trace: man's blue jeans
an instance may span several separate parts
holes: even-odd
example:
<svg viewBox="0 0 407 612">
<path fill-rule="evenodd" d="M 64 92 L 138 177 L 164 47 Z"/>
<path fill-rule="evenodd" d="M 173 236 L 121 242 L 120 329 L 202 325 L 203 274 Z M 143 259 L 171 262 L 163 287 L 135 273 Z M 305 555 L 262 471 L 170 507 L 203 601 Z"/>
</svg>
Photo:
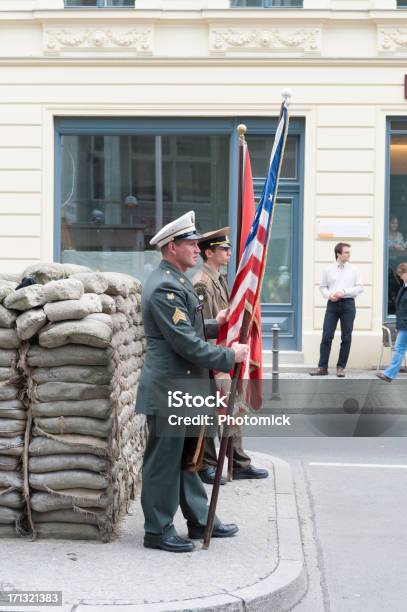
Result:
<svg viewBox="0 0 407 612">
<path fill-rule="evenodd" d="M 394 350 L 391 363 L 388 367 L 384 372 L 385 375 L 392 379 L 396 377 L 399 371 L 405 354 L 407 350 L 407 330 L 399 330 L 397 336 Z"/>
</svg>

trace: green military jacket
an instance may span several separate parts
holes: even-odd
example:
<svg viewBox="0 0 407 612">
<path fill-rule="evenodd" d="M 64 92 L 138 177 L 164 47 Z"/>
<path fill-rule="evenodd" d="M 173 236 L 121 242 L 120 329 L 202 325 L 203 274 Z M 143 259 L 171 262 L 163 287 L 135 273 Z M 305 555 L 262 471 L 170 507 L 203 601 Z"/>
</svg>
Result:
<svg viewBox="0 0 407 612">
<path fill-rule="evenodd" d="M 203 296 L 204 306 L 204 318 L 215 318 L 219 311 L 227 308 L 229 303 L 229 291 L 225 277 L 219 272 L 217 272 L 205 263 L 202 269 L 194 276 L 192 281 L 197 294 Z"/>
<path fill-rule="evenodd" d="M 200 302 L 190 280 L 181 272 L 163 259 L 158 268 L 151 273 L 143 287 L 142 296 L 142 314 L 147 346 L 146 358 L 141 373 L 136 401 L 136 412 L 151 415 L 166 410 L 168 393 L 172 386 L 172 382 L 177 380 L 177 389 L 182 385 L 182 381 L 195 380 L 200 378 L 209 379 L 208 368 L 228 372 L 234 365 L 234 352 L 230 349 L 210 344 L 203 339 L 205 334 Z"/>
</svg>

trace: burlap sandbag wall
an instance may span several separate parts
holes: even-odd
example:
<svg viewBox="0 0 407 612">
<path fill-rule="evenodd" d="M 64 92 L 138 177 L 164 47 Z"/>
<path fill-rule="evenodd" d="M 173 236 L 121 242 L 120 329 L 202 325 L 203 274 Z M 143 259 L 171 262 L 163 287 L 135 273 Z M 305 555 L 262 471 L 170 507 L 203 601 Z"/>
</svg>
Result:
<svg viewBox="0 0 407 612">
<path fill-rule="evenodd" d="M 0 278 L 0 536 L 8 537 L 25 533 L 24 527 L 25 509 L 23 488 L 24 484 L 22 462 L 27 415 L 26 408 L 22 400 L 24 393 L 24 386 L 21 373 L 18 367 L 19 357 L 19 349 L 22 341 L 17 334 L 16 327 L 16 321 L 19 313 L 7 307 L 5 303 L 7 296 L 14 293 L 17 282 L 8 278 Z"/>
<path fill-rule="evenodd" d="M 3 303 L 9 311 L 19 313 L 15 320 L 18 361 L 21 371 L 17 393 L 25 393 L 26 411 L 21 411 L 27 422 L 22 465 L 18 463 L 18 475 L 25 488 L 25 504 L 20 511 L 22 518 L 15 516 L 16 524 L 24 523 L 24 510 L 27 516 L 26 523 L 34 537 L 51 537 L 110 540 L 116 532 L 120 521 L 137 489 L 146 435 L 145 418 L 134 413 L 135 396 L 144 352 L 144 338 L 140 305 L 141 284 L 130 276 L 118 273 L 97 273 L 79 266 L 55 264 L 43 264 L 27 268 L 22 275 L 35 279 L 36 283 L 8 294 Z"/>
</svg>

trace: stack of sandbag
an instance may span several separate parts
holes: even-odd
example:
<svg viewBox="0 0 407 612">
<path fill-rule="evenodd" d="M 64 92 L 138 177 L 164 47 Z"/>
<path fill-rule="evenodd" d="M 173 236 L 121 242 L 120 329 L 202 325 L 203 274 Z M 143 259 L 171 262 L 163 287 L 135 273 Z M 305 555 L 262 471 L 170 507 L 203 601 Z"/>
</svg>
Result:
<svg viewBox="0 0 407 612">
<path fill-rule="evenodd" d="M 26 270 L 23 275 L 32 277 L 36 283 L 15 293 L 32 290 L 37 296 L 37 305 L 25 313 L 36 322 L 37 330 L 30 337 L 28 351 L 22 355 L 21 363 L 26 377 L 29 402 L 29 416 L 32 420 L 31 439 L 29 446 L 28 475 L 30 490 L 30 515 L 34 536 L 109 540 L 116 533 L 119 522 L 134 495 L 138 485 L 146 433 L 144 418 L 134 413 L 135 399 L 144 350 L 144 336 L 141 316 L 140 283 L 130 276 L 118 273 L 94 273 L 85 269 L 78 272 L 73 266 L 43 264 Z M 39 309 L 44 314 L 45 322 L 40 325 Z"/>
<path fill-rule="evenodd" d="M 19 348 L 22 342 L 16 331 L 16 321 L 21 313 L 9 306 L 9 298 L 14 294 L 17 283 L 7 277 L 0 277 L 0 536 L 12 536 L 24 533 L 25 508 L 23 486 L 23 454 L 27 415 L 25 406 L 22 400 L 23 389 L 20 370 L 18 370 Z"/>
</svg>

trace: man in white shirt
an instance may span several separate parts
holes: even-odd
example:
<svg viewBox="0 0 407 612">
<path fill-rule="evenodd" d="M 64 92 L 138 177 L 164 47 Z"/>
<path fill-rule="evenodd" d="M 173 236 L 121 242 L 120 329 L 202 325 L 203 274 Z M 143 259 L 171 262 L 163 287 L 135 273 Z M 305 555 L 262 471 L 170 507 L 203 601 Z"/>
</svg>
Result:
<svg viewBox="0 0 407 612">
<path fill-rule="evenodd" d="M 341 343 L 336 372 L 337 376 L 343 378 L 350 351 L 354 319 L 356 314 L 355 298 L 364 291 L 361 282 L 359 272 L 349 264 L 350 254 L 350 244 L 340 242 L 335 247 L 335 253 L 336 263 L 332 266 L 323 270 L 320 285 L 321 294 L 328 300 L 324 321 L 318 368 L 310 372 L 310 376 L 320 376 L 328 374 L 328 365 L 331 347 L 338 321 L 339 319 L 341 326 Z"/>
</svg>

